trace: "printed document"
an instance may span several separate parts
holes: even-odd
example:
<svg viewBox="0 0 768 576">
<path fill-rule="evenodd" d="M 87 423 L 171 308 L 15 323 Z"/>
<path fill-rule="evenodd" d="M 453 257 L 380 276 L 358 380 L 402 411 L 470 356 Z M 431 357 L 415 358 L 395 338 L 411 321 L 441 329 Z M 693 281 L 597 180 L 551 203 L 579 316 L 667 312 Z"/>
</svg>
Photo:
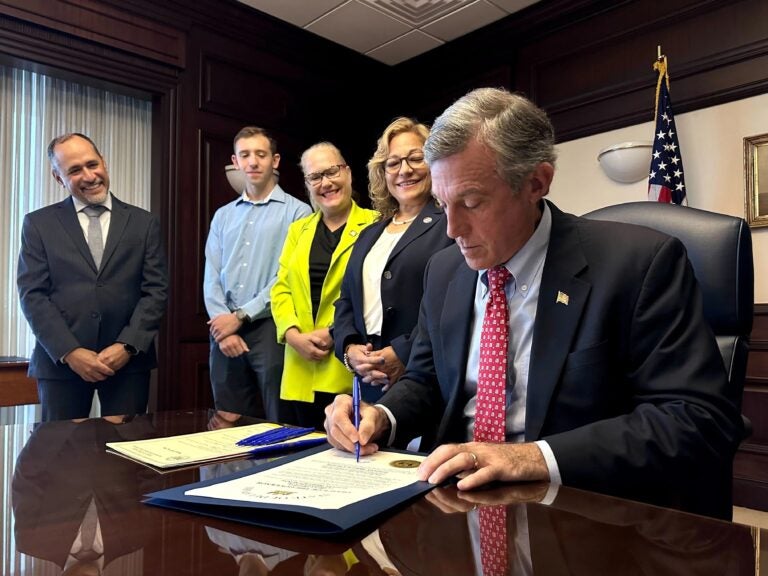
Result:
<svg viewBox="0 0 768 576">
<path fill-rule="evenodd" d="M 382 451 L 363 457 L 357 462 L 354 454 L 331 448 L 266 470 L 228 481 L 186 491 L 185 495 L 247 502 L 304 506 L 321 509 L 338 509 L 353 503 L 418 482 L 417 468 L 426 456 Z"/>
<path fill-rule="evenodd" d="M 106 443 L 110 450 L 135 461 L 160 469 L 170 468 L 215 461 L 257 452 L 260 447 L 250 446 L 238 446 L 237 442 L 251 436 L 281 426 L 272 422 L 255 424 L 169 437 L 132 441 Z M 311 433 L 301 437 L 270 445 L 270 449 L 282 444 L 287 448 L 307 440 L 326 437 L 321 433 Z"/>
</svg>

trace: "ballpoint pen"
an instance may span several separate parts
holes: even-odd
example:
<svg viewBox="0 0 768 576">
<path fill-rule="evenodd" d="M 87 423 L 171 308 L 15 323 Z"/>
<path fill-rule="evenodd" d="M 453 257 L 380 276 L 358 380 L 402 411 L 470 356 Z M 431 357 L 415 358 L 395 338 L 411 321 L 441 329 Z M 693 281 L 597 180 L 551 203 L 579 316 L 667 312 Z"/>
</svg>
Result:
<svg viewBox="0 0 768 576">
<path fill-rule="evenodd" d="M 302 428 L 286 427 L 280 426 L 255 435 L 250 436 L 235 443 L 239 446 L 260 446 L 279 442 L 306 435 L 314 431 L 312 427 Z"/>
<path fill-rule="evenodd" d="M 355 428 L 359 433 L 360 419 L 360 383 L 358 375 L 356 373 L 353 378 L 353 388 L 352 392 L 353 404 L 353 415 Z M 359 462 L 360 454 L 360 445 L 359 440 L 355 443 L 355 449 L 356 461 Z"/>
<path fill-rule="evenodd" d="M 293 451 L 319 445 L 327 442 L 326 437 L 312 437 L 304 439 L 299 439 L 294 442 L 290 442 L 283 444 L 274 444 L 257 446 L 250 451 L 249 454 L 255 456 L 261 456 L 277 452 L 288 451 Z"/>
</svg>

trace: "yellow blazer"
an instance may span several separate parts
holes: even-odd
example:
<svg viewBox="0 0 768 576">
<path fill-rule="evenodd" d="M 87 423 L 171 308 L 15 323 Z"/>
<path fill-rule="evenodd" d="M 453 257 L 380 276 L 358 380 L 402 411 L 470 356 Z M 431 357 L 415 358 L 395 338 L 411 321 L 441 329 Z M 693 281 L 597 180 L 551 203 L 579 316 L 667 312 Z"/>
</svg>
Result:
<svg viewBox="0 0 768 576">
<path fill-rule="evenodd" d="M 354 201 L 341 239 L 332 256 L 330 264 L 322 289 L 317 319 L 313 319 L 309 273 L 309 256 L 316 229 L 322 215 L 318 212 L 294 222 L 290 225 L 279 262 L 277 279 L 271 290 L 272 315 L 276 324 L 278 342 L 285 344 L 285 332 L 294 325 L 303 333 L 319 328 L 332 326 L 334 316 L 334 303 L 339 297 L 342 280 L 352 248 L 363 228 L 377 220 L 379 212 L 359 207 Z M 315 391 L 337 394 L 351 392 L 352 376 L 332 352 L 320 362 L 311 362 L 304 359 L 292 347 L 285 345 L 285 361 L 281 385 L 280 399 L 313 402 Z"/>
</svg>

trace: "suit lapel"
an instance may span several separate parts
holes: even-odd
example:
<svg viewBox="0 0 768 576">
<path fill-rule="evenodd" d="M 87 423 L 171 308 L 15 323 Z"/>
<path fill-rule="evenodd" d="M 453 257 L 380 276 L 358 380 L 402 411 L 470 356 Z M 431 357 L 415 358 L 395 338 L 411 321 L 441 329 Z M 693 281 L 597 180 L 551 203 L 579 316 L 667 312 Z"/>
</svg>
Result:
<svg viewBox="0 0 768 576">
<path fill-rule="evenodd" d="M 119 201 L 116 197 L 112 196 L 112 209 L 110 217 L 110 224 L 101 265 L 101 270 L 104 269 L 120 243 L 130 218 L 128 207 L 127 205 Z"/>
<path fill-rule="evenodd" d="M 371 230 L 362 237 L 357 243 L 361 245 L 357 248 L 361 257 L 356 256 L 348 262 L 348 267 L 354 267 L 348 276 L 351 281 L 351 289 L 350 296 L 352 301 L 361 304 L 355 307 L 355 325 L 363 327 L 365 324 L 363 316 L 363 275 L 362 271 L 365 259 L 365 257 L 382 234 L 387 224 L 387 221 L 380 221 L 370 225 Z"/>
<path fill-rule="evenodd" d="M 69 198 L 59 203 L 56 215 L 64 230 L 74 243 L 83 258 L 96 273 L 96 267 L 81 226 L 71 196 Z"/>
<path fill-rule="evenodd" d="M 440 209 L 436 206 L 434 202 L 429 201 L 422 209 L 417 217 L 404 233 L 402 238 L 397 243 L 388 257 L 387 266 L 403 250 L 411 243 L 419 237 L 427 232 L 431 227 L 435 225 L 442 213 Z"/>
<path fill-rule="evenodd" d="M 296 240 L 294 261 L 303 262 L 307 264 L 300 273 L 302 295 L 296 298 L 303 298 L 306 302 L 311 302 L 311 293 L 309 273 L 309 260 L 312 243 L 318 227 L 320 223 L 322 215 L 321 211 L 315 211 L 312 216 L 303 223 L 300 236 Z M 309 235 L 308 241 L 304 241 L 303 235 Z"/>
<path fill-rule="evenodd" d="M 443 345 L 443 357 L 448 360 L 455 371 L 446 383 L 441 383 L 444 397 L 448 398 L 445 413 L 449 416 L 442 419 L 437 437 L 440 442 L 447 438 L 451 438 L 449 424 L 462 421 L 459 411 L 463 409 L 461 385 L 464 381 L 469 351 L 469 337 L 474 309 L 474 300 L 477 278 L 477 272 L 471 269 L 462 261 L 453 278 L 447 287 L 440 324 L 441 341 Z"/>
<path fill-rule="evenodd" d="M 361 208 L 353 202 L 351 211 L 341 237 L 337 246 L 332 255 L 328 271 L 325 279 L 341 277 L 344 273 L 343 269 L 336 272 L 336 268 L 340 265 L 339 261 L 346 252 L 351 249 L 359 237 L 362 230 L 371 223 L 372 218 L 370 213 Z M 329 297 L 338 298 L 338 293 L 332 294 L 326 294 L 325 283 L 321 297 L 320 309 L 328 306 L 333 308 L 333 301 L 328 301 Z M 318 217 L 313 233 L 317 226 L 321 226 L 320 219 Z M 307 273 L 306 278 L 308 290 L 309 290 L 309 278 Z"/>
<path fill-rule="evenodd" d="M 336 264 L 341 255 L 347 250 L 351 248 L 357 240 L 362 230 L 370 223 L 370 219 L 366 218 L 366 213 L 353 202 L 351 211 L 341 238 L 332 256 L 329 268 L 329 274 Z"/>
<path fill-rule="evenodd" d="M 541 283 L 531 350 L 526 413 L 526 440 L 539 439 L 551 399 L 568 355 L 592 286 L 576 276 L 587 266 L 574 220 L 568 218 L 550 203 L 552 214 L 552 229 Z"/>
</svg>

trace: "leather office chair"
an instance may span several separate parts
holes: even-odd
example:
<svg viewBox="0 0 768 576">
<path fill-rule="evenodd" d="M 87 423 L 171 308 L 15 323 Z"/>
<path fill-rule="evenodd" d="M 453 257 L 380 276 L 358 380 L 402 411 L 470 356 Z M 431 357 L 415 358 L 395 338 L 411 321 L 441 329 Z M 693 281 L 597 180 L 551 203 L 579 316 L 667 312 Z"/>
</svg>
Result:
<svg viewBox="0 0 768 576">
<path fill-rule="evenodd" d="M 752 329 L 754 297 L 754 278 L 751 233 L 744 219 L 683 206 L 645 201 L 610 206 L 587 213 L 584 217 L 599 220 L 607 220 L 642 225 L 676 237 L 684 244 L 702 293 L 704 314 L 714 332 L 728 375 L 733 402 L 741 409 L 749 346 L 749 337 Z M 751 422 L 744 416 L 745 438 L 752 434 Z"/>
</svg>

